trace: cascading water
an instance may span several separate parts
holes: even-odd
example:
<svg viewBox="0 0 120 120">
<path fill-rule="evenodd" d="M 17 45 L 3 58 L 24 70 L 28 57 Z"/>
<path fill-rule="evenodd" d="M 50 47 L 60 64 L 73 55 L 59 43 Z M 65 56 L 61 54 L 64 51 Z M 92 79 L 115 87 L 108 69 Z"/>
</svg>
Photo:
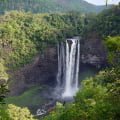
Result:
<svg viewBox="0 0 120 120">
<path fill-rule="evenodd" d="M 68 97 L 73 97 L 77 91 L 78 89 L 78 82 L 79 70 L 80 50 L 80 46 L 79 39 L 77 38 L 73 38 L 75 39 L 67 39 L 65 45 L 64 43 L 60 43 L 58 46 L 58 66 L 57 83 L 58 83 L 57 87 L 62 89 L 62 96 L 63 98 Z"/>
</svg>

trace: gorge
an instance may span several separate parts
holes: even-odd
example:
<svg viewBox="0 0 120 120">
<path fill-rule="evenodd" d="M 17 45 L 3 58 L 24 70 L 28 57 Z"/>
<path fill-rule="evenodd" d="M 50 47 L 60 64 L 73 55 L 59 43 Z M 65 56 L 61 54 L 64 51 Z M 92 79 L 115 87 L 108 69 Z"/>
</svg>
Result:
<svg viewBox="0 0 120 120">
<path fill-rule="evenodd" d="M 0 120 L 2 113 L 2 118 L 13 120 L 16 118 L 22 120 L 34 120 L 34 118 L 40 120 L 105 120 L 119 120 L 119 95 L 120 61 L 119 57 L 120 49 L 120 28 L 119 24 L 120 18 L 120 6 L 117 5 L 112 8 L 104 11 L 98 14 L 74 12 L 56 13 L 41 13 L 37 14 L 20 11 L 1 12 L 5 15 L 0 15 Z M 26 2 L 26 5 L 33 5 L 32 0 L 27 1 L 20 0 L 23 5 L 22 1 Z M 12 0 L 12 5 L 16 0 Z M 11 5 L 9 0 L 7 5 Z M 34 5 L 38 5 L 35 0 Z M 80 37 L 73 37 L 75 36 L 82 36 Z M 73 0 L 71 0 L 72 4 Z M 2 6 L 6 9 L 6 7 Z"/>
</svg>

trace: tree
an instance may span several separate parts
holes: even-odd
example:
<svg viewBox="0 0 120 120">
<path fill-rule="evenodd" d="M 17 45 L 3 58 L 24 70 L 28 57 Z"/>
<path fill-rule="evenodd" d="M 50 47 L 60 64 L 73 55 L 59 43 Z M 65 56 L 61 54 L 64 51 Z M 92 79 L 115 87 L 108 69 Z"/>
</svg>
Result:
<svg viewBox="0 0 120 120">
<path fill-rule="evenodd" d="M 8 75 L 6 72 L 6 69 L 4 65 L 3 60 L 0 60 L 0 104 L 4 103 L 4 99 L 6 94 L 8 91 L 7 85 Z"/>
<path fill-rule="evenodd" d="M 108 37 L 105 39 L 105 43 L 107 47 L 108 51 L 109 55 L 108 53 L 108 58 L 109 62 L 113 65 L 120 66 L 120 36 L 116 36 L 114 37 Z"/>
<path fill-rule="evenodd" d="M 8 104 L 10 105 L 6 105 L 2 106 L 2 109 L 0 109 L 0 120 L 35 120 L 33 116 L 34 115 L 31 115 L 30 111 L 26 108 L 24 108 L 18 107 L 12 104 Z"/>
</svg>

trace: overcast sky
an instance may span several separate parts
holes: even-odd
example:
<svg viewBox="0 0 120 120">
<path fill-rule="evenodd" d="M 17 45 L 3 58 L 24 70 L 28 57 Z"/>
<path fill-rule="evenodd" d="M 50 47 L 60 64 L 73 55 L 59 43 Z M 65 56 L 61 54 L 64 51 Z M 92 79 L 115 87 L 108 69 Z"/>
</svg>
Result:
<svg viewBox="0 0 120 120">
<path fill-rule="evenodd" d="M 106 1 L 105 3 L 106 0 L 84 0 L 86 1 L 93 4 L 100 5 L 105 5 Z M 119 1 L 120 3 L 120 0 L 108 0 L 108 4 L 118 4 Z"/>
</svg>

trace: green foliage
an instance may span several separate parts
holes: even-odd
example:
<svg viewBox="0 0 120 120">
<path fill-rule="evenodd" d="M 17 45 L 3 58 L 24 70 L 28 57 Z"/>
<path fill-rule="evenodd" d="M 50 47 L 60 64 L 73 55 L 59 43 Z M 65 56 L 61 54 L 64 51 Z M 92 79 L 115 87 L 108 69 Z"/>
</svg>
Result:
<svg viewBox="0 0 120 120">
<path fill-rule="evenodd" d="M 4 103 L 4 99 L 7 92 L 8 92 L 7 86 L 6 82 L 7 83 L 8 78 L 8 74 L 6 72 L 6 68 L 5 68 L 3 60 L 0 60 L 0 104 L 3 104 Z"/>
<path fill-rule="evenodd" d="M 4 99 L 6 95 L 8 92 L 7 84 L 3 83 L 1 84 L 0 85 L 0 105 L 5 103 L 5 100 Z"/>
<path fill-rule="evenodd" d="M 120 35 L 120 16 L 119 18 L 120 14 L 120 7 L 119 5 L 115 5 L 117 6 L 114 6 L 111 8 L 103 11 L 97 15 L 93 14 L 89 14 L 85 15 L 85 26 L 84 30 L 83 35 L 85 34 L 85 36 L 87 32 L 87 34 L 93 32 L 94 32 L 98 34 L 99 34 L 100 38 L 104 38 L 108 36 L 115 36 Z"/>
<path fill-rule="evenodd" d="M 6 72 L 6 67 L 4 65 L 4 61 L 2 60 L 0 60 L 0 81 L 4 80 L 7 81 L 8 79 L 8 74 Z"/>
<path fill-rule="evenodd" d="M 100 35 L 104 37 L 108 36 L 112 36 L 119 35 L 120 33 L 120 26 L 119 21 L 120 23 L 120 16 L 119 18 L 120 14 L 120 6 L 114 6 L 114 7 L 105 11 L 104 11 L 97 16 L 97 21 L 95 25 L 92 27 L 95 27 L 96 31 L 98 31 Z"/>
<path fill-rule="evenodd" d="M 19 120 L 19 119 L 24 120 L 34 120 L 32 115 L 30 113 L 28 109 L 26 108 L 21 108 L 11 104 L 9 104 L 8 107 L 7 111 L 9 116 L 9 119 L 14 120 L 18 119 Z"/>
<path fill-rule="evenodd" d="M 0 120 L 35 120 L 28 109 L 26 108 L 21 108 L 16 106 L 12 104 L 10 104 L 8 105 L 0 107 L 3 109 L 0 109 Z"/>
<path fill-rule="evenodd" d="M 18 14 L 17 12 L 13 13 L 15 12 L 8 14 L 7 14 L 1 18 L 2 22 L 0 22 L 0 43 L 1 53 L 1 57 L 6 61 L 4 62 L 10 66 L 8 67 L 14 68 L 14 67 L 23 65 L 29 61 L 33 56 L 36 52 L 35 46 L 32 41 L 30 41 L 25 33 L 26 32 L 22 30 L 24 27 L 24 22 L 25 18 L 24 17 L 24 13 L 22 13 Z M 15 18 L 16 16 L 16 20 Z"/>
<path fill-rule="evenodd" d="M 9 120 L 9 117 L 6 110 L 7 109 L 7 105 L 0 105 L 0 120 Z"/>
<path fill-rule="evenodd" d="M 49 14 L 49 16 L 45 16 L 45 18 L 50 24 L 52 26 L 61 31 L 60 32 L 59 34 L 63 34 L 62 38 L 63 37 L 64 38 L 71 37 L 75 35 L 80 35 L 81 31 L 82 33 L 83 28 L 84 24 L 83 26 L 84 22 L 83 24 L 83 19 L 82 15 L 78 12 L 70 12 L 66 14 Z"/>
<path fill-rule="evenodd" d="M 112 69 L 100 72 L 98 75 L 93 78 L 89 78 L 89 79 L 83 81 L 81 85 L 81 88 L 77 94 L 75 98 L 75 102 L 71 104 L 67 105 L 61 109 L 58 109 L 56 110 L 44 119 L 45 120 L 119 120 L 120 114 L 120 74 L 120 69 L 116 69 L 114 68 Z"/>
<path fill-rule="evenodd" d="M 47 45 L 47 43 L 55 44 L 55 43 L 68 37 L 80 34 L 82 30 L 82 18 L 80 14 L 79 13 L 57 14 L 34 14 L 21 12 L 13 11 L 14 12 L 7 13 L 3 16 L 0 17 L 0 54 L 1 58 L 5 60 L 6 65 L 10 68 L 17 68 L 23 66 L 31 61 L 34 56 L 39 52 L 43 50 Z"/>
<path fill-rule="evenodd" d="M 56 0 L 22 0 L 18 1 L 14 0 L 1 0 L 0 3 L 0 13 L 4 13 L 5 11 L 16 10 L 23 10 L 28 12 L 29 11 L 30 11 L 34 13 L 52 13 L 65 12 L 72 11 L 85 12 L 83 13 L 88 12 L 99 12 L 106 8 L 105 6 L 96 6 L 85 1 L 79 0 L 64 0 L 60 1 Z"/>
<path fill-rule="evenodd" d="M 115 36 L 117 37 L 110 37 L 106 38 L 105 42 L 108 49 L 109 54 L 108 57 L 108 58 L 111 64 L 112 63 L 114 65 L 118 65 L 119 64 L 120 66 L 120 36 Z"/>
</svg>

